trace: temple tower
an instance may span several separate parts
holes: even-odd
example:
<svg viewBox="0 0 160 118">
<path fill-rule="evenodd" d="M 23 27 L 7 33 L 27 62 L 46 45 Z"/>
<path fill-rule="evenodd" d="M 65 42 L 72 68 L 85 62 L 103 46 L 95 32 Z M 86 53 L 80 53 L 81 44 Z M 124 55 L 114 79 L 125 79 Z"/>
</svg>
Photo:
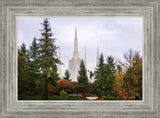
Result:
<svg viewBox="0 0 160 118">
<path fill-rule="evenodd" d="M 73 57 L 69 60 L 68 70 L 70 74 L 70 77 L 72 81 L 76 81 L 77 83 L 77 78 L 80 65 L 81 60 L 79 56 L 78 43 L 77 32 L 77 28 L 75 28 L 75 32 L 74 45 Z"/>
<path fill-rule="evenodd" d="M 79 55 L 78 44 L 77 31 L 77 26 L 75 29 L 75 33 L 74 46 L 74 50 L 73 57 L 75 58 L 79 58 Z"/>
<path fill-rule="evenodd" d="M 97 47 L 97 52 L 96 63 L 96 67 L 99 63 L 99 47 Z"/>
<path fill-rule="evenodd" d="M 93 81 L 90 77 L 90 72 L 87 68 L 87 62 L 86 51 L 86 47 L 84 47 L 84 61 L 86 70 L 87 78 L 88 76 L 88 81 L 89 83 L 93 83 Z"/>
<path fill-rule="evenodd" d="M 86 69 L 87 71 L 87 65 L 86 52 L 86 47 L 84 47 L 84 61 Z"/>
</svg>

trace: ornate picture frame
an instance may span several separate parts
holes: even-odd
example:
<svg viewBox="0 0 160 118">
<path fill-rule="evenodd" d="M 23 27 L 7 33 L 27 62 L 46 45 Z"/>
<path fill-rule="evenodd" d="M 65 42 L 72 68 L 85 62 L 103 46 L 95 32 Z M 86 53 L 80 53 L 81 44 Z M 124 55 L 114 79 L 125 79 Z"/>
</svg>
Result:
<svg viewBox="0 0 160 118">
<path fill-rule="evenodd" d="M 50 0 L 46 1 L 40 0 L 0 0 L 1 15 L 0 20 L 0 24 L 1 28 L 0 33 L 1 38 L 0 41 L 0 79 L 0 106 L 1 104 L 0 112 L 0 117 L 6 118 L 9 117 L 15 118 L 26 117 L 26 118 L 47 117 L 55 118 L 60 117 L 66 118 L 85 117 L 113 117 L 124 118 L 133 117 L 140 118 L 145 117 L 152 118 L 156 118 L 160 117 L 160 110 L 159 112 L 160 104 L 159 98 L 160 90 L 160 81 L 159 79 L 160 75 L 159 70 L 160 66 L 159 39 L 159 35 L 160 27 L 159 22 L 160 0 L 154 0 L 111 0 Z M 143 100 L 141 101 L 101 101 L 34 101 L 17 101 L 17 78 L 18 74 L 17 69 L 17 24 L 16 19 L 20 16 L 54 16 L 104 16 L 102 17 L 108 16 L 112 17 L 117 16 L 138 16 L 143 17 L 144 21 L 143 42 Z"/>
</svg>

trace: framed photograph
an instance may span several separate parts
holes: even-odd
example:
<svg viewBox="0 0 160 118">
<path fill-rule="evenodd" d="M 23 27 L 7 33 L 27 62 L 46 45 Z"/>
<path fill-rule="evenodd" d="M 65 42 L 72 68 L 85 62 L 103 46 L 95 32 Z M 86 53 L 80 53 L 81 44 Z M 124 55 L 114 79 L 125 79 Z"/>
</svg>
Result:
<svg viewBox="0 0 160 118">
<path fill-rule="evenodd" d="M 1 112 L 0 117 L 28 117 L 32 118 L 39 117 L 49 117 L 53 118 L 62 117 L 97 117 L 111 117 L 126 118 L 131 117 L 140 118 L 144 117 L 153 118 L 157 118 L 160 116 L 159 111 L 159 72 L 159 63 L 160 59 L 159 48 L 159 0 L 139 1 L 135 0 L 131 1 L 119 0 L 115 1 L 105 0 L 98 1 L 94 0 L 70 1 L 65 1 L 51 0 L 46 2 L 37 0 L 22 1 L 16 0 L 0 0 L 1 16 L 1 21 L 0 60 L 1 66 L 0 70 L 1 80 L 0 84 Z"/>
<path fill-rule="evenodd" d="M 143 21 L 143 17 L 54 17 L 47 18 L 29 17 L 17 17 L 17 23 L 18 61 L 18 100 L 143 100 L 142 91 L 142 57 Z"/>
</svg>

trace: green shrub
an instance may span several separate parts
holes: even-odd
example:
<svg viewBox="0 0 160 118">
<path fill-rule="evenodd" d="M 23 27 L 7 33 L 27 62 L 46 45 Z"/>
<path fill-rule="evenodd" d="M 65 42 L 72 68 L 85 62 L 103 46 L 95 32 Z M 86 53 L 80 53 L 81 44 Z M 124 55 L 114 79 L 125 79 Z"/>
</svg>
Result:
<svg viewBox="0 0 160 118">
<path fill-rule="evenodd" d="M 66 96 L 68 96 L 68 93 L 63 90 L 60 92 L 60 96 L 63 98 Z"/>
<path fill-rule="evenodd" d="M 109 96 L 103 96 L 103 100 L 115 100 L 115 97 Z"/>
<path fill-rule="evenodd" d="M 68 97 L 69 100 L 82 100 L 82 96 L 79 94 L 69 94 Z"/>
</svg>

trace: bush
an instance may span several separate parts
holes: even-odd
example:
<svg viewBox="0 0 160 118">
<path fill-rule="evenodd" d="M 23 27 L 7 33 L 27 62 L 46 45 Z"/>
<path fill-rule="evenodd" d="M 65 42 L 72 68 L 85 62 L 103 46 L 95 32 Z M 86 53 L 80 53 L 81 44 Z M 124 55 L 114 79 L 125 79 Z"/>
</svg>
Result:
<svg viewBox="0 0 160 118">
<path fill-rule="evenodd" d="M 66 96 L 68 96 L 68 93 L 63 90 L 60 92 L 60 96 L 63 98 Z"/>
<path fill-rule="evenodd" d="M 79 94 L 69 94 L 68 97 L 69 100 L 82 100 L 82 96 Z"/>
<path fill-rule="evenodd" d="M 53 86 L 53 85 L 49 83 L 48 87 L 48 91 L 50 94 L 59 95 L 59 92 L 56 86 Z"/>
<path fill-rule="evenodd" d="M 110 96 L 103 96 L 103 100 L 115 100 L 117 98 Z"/>
<path fill-rule="evenodd" d="M 57 87 L 58 91 L 65 90 L 67 93 L 72 94 L 80 92 L 77 90 L 79 90 L 79 86 L 77 82 L 71 82 L 67 80 L 59 80 L 57 84 Z"/>
</svg>

